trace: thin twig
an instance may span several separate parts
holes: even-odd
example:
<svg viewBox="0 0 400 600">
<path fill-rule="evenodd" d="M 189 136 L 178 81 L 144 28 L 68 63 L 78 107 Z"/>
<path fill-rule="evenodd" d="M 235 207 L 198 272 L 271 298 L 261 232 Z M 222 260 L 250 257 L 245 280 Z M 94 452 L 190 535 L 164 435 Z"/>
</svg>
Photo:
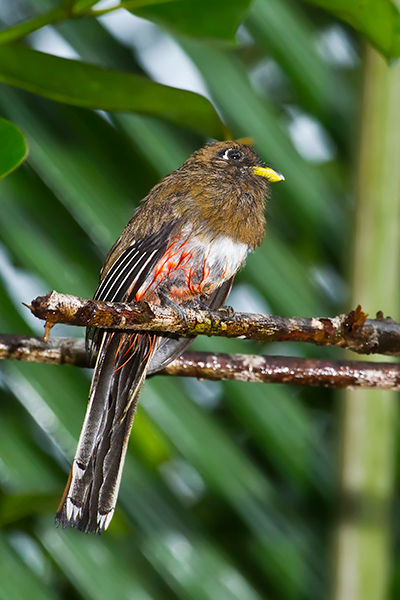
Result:
<svg viewBox="0 0 400 600">
<path fill-rule="evenodd" d="M 255 314 L 237 313 L 225 308 L 213 311 L 195 310 L 193 308 L 181 307 L 186 319 L 171 307 L 151 305 L 144 302 L 125 304 L 82 299 L 74 296 L 59 294 L 54 291 L 45 296 L 36 298 L 29 307 L 35 316 L 46 321 L 45 338 L 47 340 L 51 328 L 54 324 L 59 323 L 81 326 L 93 326 L 114 329 L 167 332 L 182 335 L 201 335 L 231 337 L 261 341 L 293 341 L 346 348 L 362 354 L 382 354 L 400 357 L 400 325 L 390 318 L 384 318 L 379 314 L 377 320 L 367 319 L 367 314 L 363 313 L 360 306 L 346 315 L 341 315 L 331 318 L 290 318 Z"/>
<path fill-rule="evenodd" d="M 340 362 L 290 357 L 260 356 L 237 354 L 220 354 L 187 351 L 159 374 L 164 375 L 181 376 L 212 380 L 236 380 L 250 382 L 279 383 L 295 385 L 339 388 L 352 387 L 375 388 L 394 390 L 400 390 L 400 366 L 392 363 L 375 363 L 363 361 L 346 361 Z M 52 338 L 46 343 L 40 338 L 23 336 L 0 334 L 0 359 L 19 360 L 52 364 L 65 364 L 85 367 L 89 366 L 83 339 L 65 338 Z"/>
</svg>

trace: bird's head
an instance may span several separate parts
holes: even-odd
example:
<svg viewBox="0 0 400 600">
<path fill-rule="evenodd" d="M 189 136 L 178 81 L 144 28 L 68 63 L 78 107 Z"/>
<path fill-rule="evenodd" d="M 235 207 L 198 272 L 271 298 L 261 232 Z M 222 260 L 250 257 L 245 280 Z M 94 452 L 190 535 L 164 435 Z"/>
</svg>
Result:
<svg viewBox="0 0 400 600">
<path fill-rule="evenodd" d="M 175 198 L 174 209 L 181 217 L 185 215 L 187 219 L 207 227 L 218 234 L 227 234 L 232 238 L 246 243 L 253 248 L 261 243 L 265 227 L 264 207 L 270 183 L 283 180 L 284 176 L 264 163 L 252 147 L 239 141 L 225 141 L 211 143 L 198 150 L 176 171 L 164 180 L 168 187 L 168 195 Z M 180 195 L 176 195 L 178 188 Z"/>
<path fill-rule="evenodd" d="M 198 175 L 202 171 L 206 174 L 213 173 L 216 177 L 221 178 L 240 180 L 245 180 L 249 183 L 253 182 L 255 185 L 261 176 L 265 181 L 270 183 L 284 180 L 284 176 L 263 162 L 255 150 L 250 146 L 238 141 L 224 141 L 211 143 L 195 152 L 184 165 L 191 170 L 197 171 Z"/>
<path fill-rule="evenodd" d="M 283 180 L 284 176 L 262 161 L 252 147 L 239 141 L 224 141 L 211 143 L 196 151 L 184 162 L 182 166 L 168 175 L 152 189 L 142 205 L 143 207 L 136 217 L 136 223 L 141 223 L 143 231 L 154 231 L 163 219 L 176 219 L 181 225 L 185 222 L 196 225 L 197 231 L 212 231 L 214 236 L 227 235 L 233 240 L 245 243 L 251 248 L 255 248 L 261 243 L 265 228 L 264 207 L 270 183 Z"/>
</svg>

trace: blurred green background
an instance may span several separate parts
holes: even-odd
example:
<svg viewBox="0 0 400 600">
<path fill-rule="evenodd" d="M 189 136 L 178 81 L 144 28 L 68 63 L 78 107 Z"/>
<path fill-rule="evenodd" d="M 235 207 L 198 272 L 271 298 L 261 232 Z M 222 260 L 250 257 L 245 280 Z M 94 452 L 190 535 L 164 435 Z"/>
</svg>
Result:
<svg viewBox="0 0 400 600">
<path fill-rule="evenodd" d="M 349 23 L 355 25 L 388 58 L 398 57 L 399 41 L 392 32 L 400 16 L 390 1 L 364 3 L 368 16 L 343 12 L 342 2 L 322 2 L 347 21 L 309 4 L 290 0 L 126 2 L 135 14 L 124 10 L 54 24 L 64 10 L 90 10 L 89 1 L 0 0 L 0 94 L 0 117 L 19 126 L 29 144 L 29 156 L 22 166 L 0 182 L 0 332 L 41 335 L 44 327 L 20 304 L 50 290 L 92 297 L 102 261 L 138 203 L 161 177 L 179 166 L 196 148 L 226 132 L 211 105 L 196 96 L 158 87 L 117 75 L 107 79 L 106 68 L 207 96 L 233 137 L 251 136 L 264 160 L 285 174 L 286 182 L 274 187 L 267 207 L 268 229 L 265 241 L 239 274 L 229 302 L 237 310 L 295 316 L 332 316 L 361 304 L 372 316 L 379 309 L 398 318 L 400 75 Z M 77 368 L 2 361 L 0 375 L 0 599 L 175 599 L 374 600 L 400 597 L 400 555 L 398 551 L 398 429 L 395 400 L 391 395 L 339 394 L 330 391 L 234 382 L 212 382 L 155 377 L 144 386 L 130 442 L 117 512 L 107 532 L 101 538 L 54 528 L 54 514 L 65 484 L 84 417 L 91 373 Z M 290 344 L 261 345 L 244 341 L 201 338 L 194 347 L 219 351 L 349 358 L 342 352 Z M 20 163 L 25 153 L 24 141 L 12 125 L 0 121 L 0 160 Z M 27 48 L 74 60 L 73 67 L 32 54 Z M 7 27 L 42 16 L 35 26 L 9 34 Z M 81 330 L 58 326 L 51 335 L 84 335 Z M 43 25 L 24 39 L 25 47 L 4 44 Z M 80 70 L 81 60 L 101 68 Z M 108 10 L 104 2 L 95 10 Z"/>
</svg>

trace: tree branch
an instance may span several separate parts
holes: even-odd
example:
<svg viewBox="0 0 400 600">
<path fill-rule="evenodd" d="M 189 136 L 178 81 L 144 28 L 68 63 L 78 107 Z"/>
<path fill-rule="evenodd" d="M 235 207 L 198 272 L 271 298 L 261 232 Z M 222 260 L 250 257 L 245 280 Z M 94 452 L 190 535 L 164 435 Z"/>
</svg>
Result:
<svg viewBox="0 0 400 600">
<path fill-rule="evenodd" d="M 377 388 L 389 390 L 400 390 L 400 365 L 389 363 L 375 363 L 363 361 L 344 361 L 340 362 L 288 357 L 260 356 L 236 354 L 218 354 L 188 351 L 162 371 L 162 375 L 193 377 L 211 380 L 236 380 L 250 382 L 279 383 L 294 385 L 339 388 L 350 387 Z M 83 339 L 65 338 L 53 338 L 45 343 L 42 338 L 2 334 L 0 338 L 0 359 L 19 360 L 52 364 L 65 364 L 85 367 L 89 366 Z"/>
<path fill-rule="evenodd" d="M 367 314 L 363 313 L 360 306 L 346 315 L 341 315 L 331 318 L 289 318 L 256 314 L 236 313 L 226 308 L 212 311 L 182 307 L 185 319 L 172 308 L 147 304 L 143 302 L 124 304 L 82 299 L 74 296 L 59 294 L 54 291 L 43 297 L 37 297 L 29 308 L 35 316 L 46 321 L 45 336 L 46 341 L 52 326 L 57 323 L 61 323 L 80 326 L 92 326 L 115 329 L 133 329 L 137 331 L 152 331 L 167 332 L 182 335 L 201 335 L 231 337 L 261 341 L 286 341 L 305 342 L 319 345 L 338 346 L 363 354 L 382 354 L 400 357 L 400 325 L 379 313 L 376 320 L 367 319 Z"/>
<path fill-rule="evenodd" d="M 46 342 L 41 337 L 16 335 L 12 334 L 0 334 L 0 360 L 7 360 L 33 362 L 48 364 L 69 365 L 81 367 L 90 367 L 85 347 L 85 341 L 81 338 L 73 338 L 55 337 Z"/>
</svg>

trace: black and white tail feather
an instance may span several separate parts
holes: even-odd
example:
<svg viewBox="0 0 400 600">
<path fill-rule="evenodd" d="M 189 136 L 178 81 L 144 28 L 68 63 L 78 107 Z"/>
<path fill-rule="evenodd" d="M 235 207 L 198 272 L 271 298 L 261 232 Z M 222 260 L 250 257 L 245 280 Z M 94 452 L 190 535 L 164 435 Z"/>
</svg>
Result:
<svg viewBox="0 0 400 600">
<path fill-rule="evenodd" d="M 194 338 L 178 338 L 168 335 L 142 334 L 91 329 L 87 337 L 89 350 L 93 356 L 97 354 L 87 410 L 75 457 L 66 487 L 56 517 L 56 524 L 65 527 L 74 527 L 86 532 L 100 533 L 107 528 L 114 514 L 129 437 L 132 426 L 140 390 L 147 373 L 153 373 L 163 368 L 183 352 Z M 134 242 L 122 252 L 101 280 L 94 299 L 130 302 L 165 251 L 172 228 L 168 223 L 154 235 Z M 205 302 L 211 309 L 222 305 L 231 288 L 233 277 L 215 291 Z"/>
<path fill-rule="evenodd" d="M 55 521 L 65 527 L 76 527 L 82 531 L 99 533 L 109 525 L 115 509 L 126 451 L 140 389 L 146 375 L 147 368 L 155 349 L 156 335 L 125 334 L 103 332 L 101 344 L 89 397 L 89 402 L 86 415 L 68 483 Z"/>
</svg>

